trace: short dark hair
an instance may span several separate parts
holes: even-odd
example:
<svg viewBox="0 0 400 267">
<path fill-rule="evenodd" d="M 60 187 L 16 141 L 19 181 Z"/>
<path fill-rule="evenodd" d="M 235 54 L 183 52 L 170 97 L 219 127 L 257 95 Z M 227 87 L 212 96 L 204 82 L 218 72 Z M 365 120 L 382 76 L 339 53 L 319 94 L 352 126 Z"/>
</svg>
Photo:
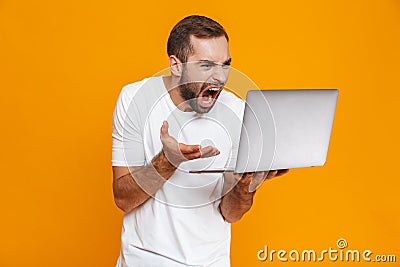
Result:
<svg viewBox="0 0 400 267">
<path fill-rule="evenodd" d="M 188 57 L 193 51 L 193 47 L 190 41 L 190 36 L 192 35 L 198 38 L 205 38 L 205 39 L 218 37 L 225 36 L 226 40 L 229 41 L 229 37 L 223 27 L 217 22 L 207 17 L 198 15 L 192 15 L 187 17 L 186 17 L 177 23 L 172 30 L 169 36 L 167 44 L 167 50 L 168 56 L 174 55 L 182 62 L 186 62 Z"/>
</svg>

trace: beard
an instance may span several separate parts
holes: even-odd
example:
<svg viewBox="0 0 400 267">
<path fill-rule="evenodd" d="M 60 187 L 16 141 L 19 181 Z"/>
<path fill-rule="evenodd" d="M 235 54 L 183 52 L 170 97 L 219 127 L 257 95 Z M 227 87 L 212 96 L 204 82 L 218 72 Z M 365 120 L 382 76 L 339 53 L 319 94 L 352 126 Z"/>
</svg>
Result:
<svg viewBox="0 0 400 267">
<path fill-rule="evenodd" d="M 209 106 L 203 106 L 200 104 L 201 102 L 202 95 L 207 87 L 221 87 L 224 85 L 222 84 L 211 83 L 205 82 L 184 82 L 184 75 L 182 75 L 179 86 L 180 90 L 180 94 L 183 99 L 188 103 L 192 110 L 199 114 L 208 113 L 214 106 L 219 95 L 219 91 L 217 94 L 213 94 L 213 103 Z M 221 91 L 221 89 L 218 90 Z"/>
<path fill-rule="evenodd" d="M 200 83 L 192 82 L 193 83 L 188 83 L 180 85 L 180 94 L 195 112 L 201 114 L 209 112 L 210 111 L 212 107 L 207 108 L 203 108 L 199 106 L 198 101 L 199 95 L 201 91 L 205 89 L 208 86 L 204 83 L 201 85 Z M 202 86 L 198 90 L 199 85 Z"/>
</svg>

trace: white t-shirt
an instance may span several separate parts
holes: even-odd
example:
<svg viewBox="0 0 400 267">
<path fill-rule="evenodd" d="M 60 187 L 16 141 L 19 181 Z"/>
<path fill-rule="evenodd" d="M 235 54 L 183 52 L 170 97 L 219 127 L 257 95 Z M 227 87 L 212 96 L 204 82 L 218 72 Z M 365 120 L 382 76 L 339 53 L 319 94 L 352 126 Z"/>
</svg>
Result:
<svg viewBox="0 0 400 267">
<path fill-rule="evenodd" d="M 153 77 L 128 85 L 123 88 L 117 101 L 113 116 L 112 147 L 112 166 L 142 166 L 148 164 L 161 150 L 160 129 L 164 120 L 169 122 L 169 134 L 182 143 L 190 144 L 213 145 L 221 151 L 220 155 L 214 157 L 184 162 L 154 195 L 139 207 L 124 215 L 121 242 L 121 253 L 116 266 L 202 266 L 225 267 L 230 266 L 230 224 L 225 222 L 219 210 L 219 205 L 222 194 L 223 178 L 222 174 L 188 174 L 189 169 L 221 169 L 234 166 L 244 107 L 244 102 L 229 92 L 222 91 L 215 105 L 210 112 L 203 114 L 181 111 L 173 103 L 164 85 L 162 77 Z"/>
</svg>

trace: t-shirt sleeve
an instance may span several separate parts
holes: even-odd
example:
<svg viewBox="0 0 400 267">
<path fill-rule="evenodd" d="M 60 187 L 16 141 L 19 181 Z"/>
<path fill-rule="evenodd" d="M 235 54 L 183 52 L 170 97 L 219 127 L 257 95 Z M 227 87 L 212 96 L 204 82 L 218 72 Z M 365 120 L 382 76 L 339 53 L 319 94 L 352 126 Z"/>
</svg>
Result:
<svg viewBox="0 0 400 267">
<path fill-rule="evenodd" d="M 117 101 L 113 114 L 112 125 L 112 166 L 144 166 L 145 161 L 142 130 L 139 113 L 132 92 L 136 88 L 132 88 L 128 85 L 122 89 Z"/>
</svg>

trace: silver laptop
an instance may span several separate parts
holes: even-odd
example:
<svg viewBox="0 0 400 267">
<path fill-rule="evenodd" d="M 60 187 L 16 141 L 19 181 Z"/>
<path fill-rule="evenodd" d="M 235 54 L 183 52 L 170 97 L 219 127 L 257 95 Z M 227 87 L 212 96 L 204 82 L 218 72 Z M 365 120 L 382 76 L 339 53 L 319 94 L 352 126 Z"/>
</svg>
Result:
<svg viewBox="0 0 400 267">
<path fill-rule="evenodd" d="M 234 172 L 239 173 L 318 166 L 323 166 L 326 160 L 338 94 L 338 89 L 325 89 L 319 90 L 310 89 L 306 90 L 252 90 L 247 93 L 246 102 L 236 161 L 233 168 L 229 168 L 222 170 L 214 170 L 188 171 L 192 173 Z"/>
</svg>

